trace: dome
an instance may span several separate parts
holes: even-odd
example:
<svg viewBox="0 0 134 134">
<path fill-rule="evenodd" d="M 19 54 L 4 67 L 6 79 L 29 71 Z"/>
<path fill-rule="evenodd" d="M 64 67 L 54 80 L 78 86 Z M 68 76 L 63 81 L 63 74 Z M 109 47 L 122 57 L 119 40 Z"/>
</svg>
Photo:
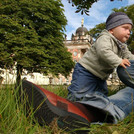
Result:
<svg viewBox="0 0 134 134">
<path fill-rule="evenodd" d="M 83 27 L 79 27 L 76 31 L 76 34 L 82 35 L 82 33 L 86 34 L 84 33 L 88 32 L 87 28 L 82 26 Z"/>
</svg>

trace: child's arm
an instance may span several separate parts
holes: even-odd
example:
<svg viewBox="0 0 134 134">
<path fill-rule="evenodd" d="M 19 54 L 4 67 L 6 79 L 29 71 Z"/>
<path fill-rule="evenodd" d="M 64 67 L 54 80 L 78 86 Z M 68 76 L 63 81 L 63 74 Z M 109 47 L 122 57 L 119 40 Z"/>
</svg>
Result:
<svg viewBox="0 0 134 134">
<path fill-rule="evenodd" d="M 125 66 L 130 66 L 130 63 L 128 59 L 122 59 L 122 61 L 120 65 L 121 66 L 125 68 L 127 67 Z"/>
</svg>

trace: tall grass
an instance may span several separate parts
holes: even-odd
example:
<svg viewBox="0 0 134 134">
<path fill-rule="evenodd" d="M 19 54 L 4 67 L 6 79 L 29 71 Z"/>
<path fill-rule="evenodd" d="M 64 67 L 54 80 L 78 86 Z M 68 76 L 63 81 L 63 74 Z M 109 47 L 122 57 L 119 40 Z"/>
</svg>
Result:
<svg viewBox="0 0 134 134">
<path fill-rule="evenodd" d="M 25 106 L 26 100 L 21 101 L 21 104 L 18 100 L 20 99 L 17 96 L 19 88 L 15 88 L 15 86 L 14 85 L 10 86 L 9 85 L 5 85 L 5 86 L 0 88 L 0 134 L 56 134 L 65 133 L 63 132 L 64 130 L 59 129 L 56 122 L 51 122 L 53 123 L 48 126 L 47 125 L 41 126 L 38 124 L 37 119 L 36 121 L 33 115 L 35 113 L 30 113 L 27 117 L 26 114 L 26 110 Z M 59 90 L 60 95 L 64 94 L 59 89 L 59 86 L 57 89 L 53 90 L 56 94 Z M 50 87 L 48 88 L 52 89 L 52 87 Z M 62 89 L 61 87 L 60 89 Z"/>
<path fill-rule="evenodd" d="M 17 93 L 12 93 L 16 90 L 13 91 L 12 87 L 10 87 L 10 88 L 6 86 L 7 87 L 5 87 L 1 89 L 0 90 L 0 118 L 1 116 L 0 121 L 0 133 L 10 134 L 11 133 L 22 133 L 26 132 L 24 133 L 34 132 L 37 126 L 31 126 L 33 125 L 29 122 L 27 120 L 24 114 L 24 113 L 18 106 L 17 100 L 14 99 L 16 98 L 15 95 Z M 34 127 L 33 128 L 33 129 L 30 128 Z"/>
<path fill-rule="evenodd" d="M 18 104 L 17 93 L 18 92 L 13 85 L 9 86 L 7 85 L 5 86 L 0 88 L 0 134 L 64 134 L 66 133 L 67 134 L 67 132 L 65 132 L 59 128 L 58 127 L 56 122 L 54 122 L 48 126 L 40 126 L 33 116 L 33 114 L 31 114 L 28 116 L 26 116 L 26 111 L 24 107 L 25 101 L 20 104 Z M 111 124 L 95 125 L 91 125 L 89 134 L 134 134 L 134 114 L 132 114 L 129 116 L 121 122 L 115 125 Z M 63 97 L 66 98 L 67 94 L 67 88 L 63 86 L 55 86 L 57 87 L 49 86 L 41 86 L 44 87 L 46 89 L 51 91 L 58 95 Z M 111 91 L 111 94 L 115 93 L 117 91 Z"/>
<path fill-rule="evenodd" d="M 44 126 L 43 130 L 41 127 L 36 121 L 33 116 L 33 114 L 29 115 L 31 116 L 26 117 L 26 113 L 24 109 L 24 103 L 18 105 L 17 93 L 17 89 L 14 88 L 14 86 L 10 87 L 6 87 L 0 89 L 0 134 L 30 134 L 43 133 L 45 132 L 50 133 L 46 131 L 45 126 Z"/>
</svg>

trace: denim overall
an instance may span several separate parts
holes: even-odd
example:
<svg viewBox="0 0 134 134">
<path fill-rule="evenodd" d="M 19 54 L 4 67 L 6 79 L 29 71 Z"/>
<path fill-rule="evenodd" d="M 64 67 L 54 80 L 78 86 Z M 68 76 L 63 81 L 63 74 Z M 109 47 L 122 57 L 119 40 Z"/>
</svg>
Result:
<svg viewBox="0 0 134 134">
<path fill-rule="evenodd" d="M 73 73 L 71 85 L 68 88 L 69 93 L 68 94 L 68 98 L 69 100 L 78 102 L 88 106 L 91 106 L 99 110 L 103 111 L 113 117 L 112 121 L 109 123 L 116 123 L 121 120 L 122 120 L 131 113 L 133 108 L 134 108 L 134 67 L 134 61 L 132 60 L 130 61 L 131 65 L 131 66 L 124 69 L 124 68 L 119 66 L 117 69 L 117 72 L 120 79 L 127 87 L 119 91 L 115 94 L 110 96 L 106 96 L 108 95 L 108 91 L 106 81 L 104 80 L 102 80 L 91 73 L 83 67 L 78 63 L 76 65 Z"/>
</svg>

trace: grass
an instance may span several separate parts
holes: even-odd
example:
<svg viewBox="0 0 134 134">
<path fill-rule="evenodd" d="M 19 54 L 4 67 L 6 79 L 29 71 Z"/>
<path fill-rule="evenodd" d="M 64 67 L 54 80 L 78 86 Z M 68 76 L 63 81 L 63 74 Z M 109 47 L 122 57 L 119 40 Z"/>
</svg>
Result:
<svg viewBox="0 0 134 134">
<path fill-rule="evenodd" d="M 117 124 L 104 124 L 100 126 L 101 125 L 92 125 L 90 130 L 90 134 L 134 134 L 134 119 L 133 121 L 134 117 L 134 115 L 132 112 L 129 116 L 122 121 L 121 121 Z"/>
<path fill-rule="evenodd" d="M 66 133 L 67 134 L 67 132 L 65 132 L 59 128 L 58 127 L 56 121 L 52 122 L 53 123 L 48 126 L 40 126 L 36 120 L 34 118 L 33 113 L 26 117 L 26 111 L 24 107 L 25 101 L 18 105 L 18 100 L 16 96 L 17 96 L 17 91 L 14 87 L 14 85 L 5 85 L 5 86 L 0 88 L 0 134 L 64 134 Z M 111 124 L 95 125 L 91 125 L 89 134 L 134 134 L 134 113 L 127 117 L 127 118 L 115 125 Z M 57 87 L 49 86 L 41 86 L 53 92 L 58 95 L 63 97 L 66 98 L 67 94 L 67 90 L 65 86 L 55 86 Z M 112 90 L 111 89 L 110 94 L 114 94 L 116 91 L 117 90 Z"/>
<path fill-rule="evenodd" d="M 6 87 L 1 89 L 0 90 L 0 133 L 3 134 L 21 134 L 25 133 L 27 134 L 34 133 L 39 131 L 40 127 L 38 124 L 33 125 L 33 119 L 28 119 L 26 118 L 24 110 L 22 110 L 23 105 L 22 103 L 19 107 L 18 104 L 18 102 L 16 98 L 16 91 L 15 93 L 12 87 Z"/>
<path fill-rule="evenodd" d="M 58 134 L 63 133 L 63 129 L 62 131 L 59 127 L 58 129 L 57 126 L 56 121 L 54 121 L 48 126 L 43 126 L 43 127 L 39 125 L 37 121 L 35 119 L 33 115 L 35 113 L 30 113 L 27 117 L 24 103 L 25 105 L 25 100 L 19 104 L 17 97 L 17 91 L 19 89 L 15 89 L 14 85 L 10 86 L 9 85 L 5 85 L 1 88 L 0 89 L 0 134 L 45 134 Z M 56 91 L 55 89 L 55 93 L 58 92 L 59 88 L 59 86 Z M 59 91 L 60 94 L 63 94 L 61 93 L 63 92 Z M 51 87 L 48 88 L 52 89 Z"/>
</svg>

